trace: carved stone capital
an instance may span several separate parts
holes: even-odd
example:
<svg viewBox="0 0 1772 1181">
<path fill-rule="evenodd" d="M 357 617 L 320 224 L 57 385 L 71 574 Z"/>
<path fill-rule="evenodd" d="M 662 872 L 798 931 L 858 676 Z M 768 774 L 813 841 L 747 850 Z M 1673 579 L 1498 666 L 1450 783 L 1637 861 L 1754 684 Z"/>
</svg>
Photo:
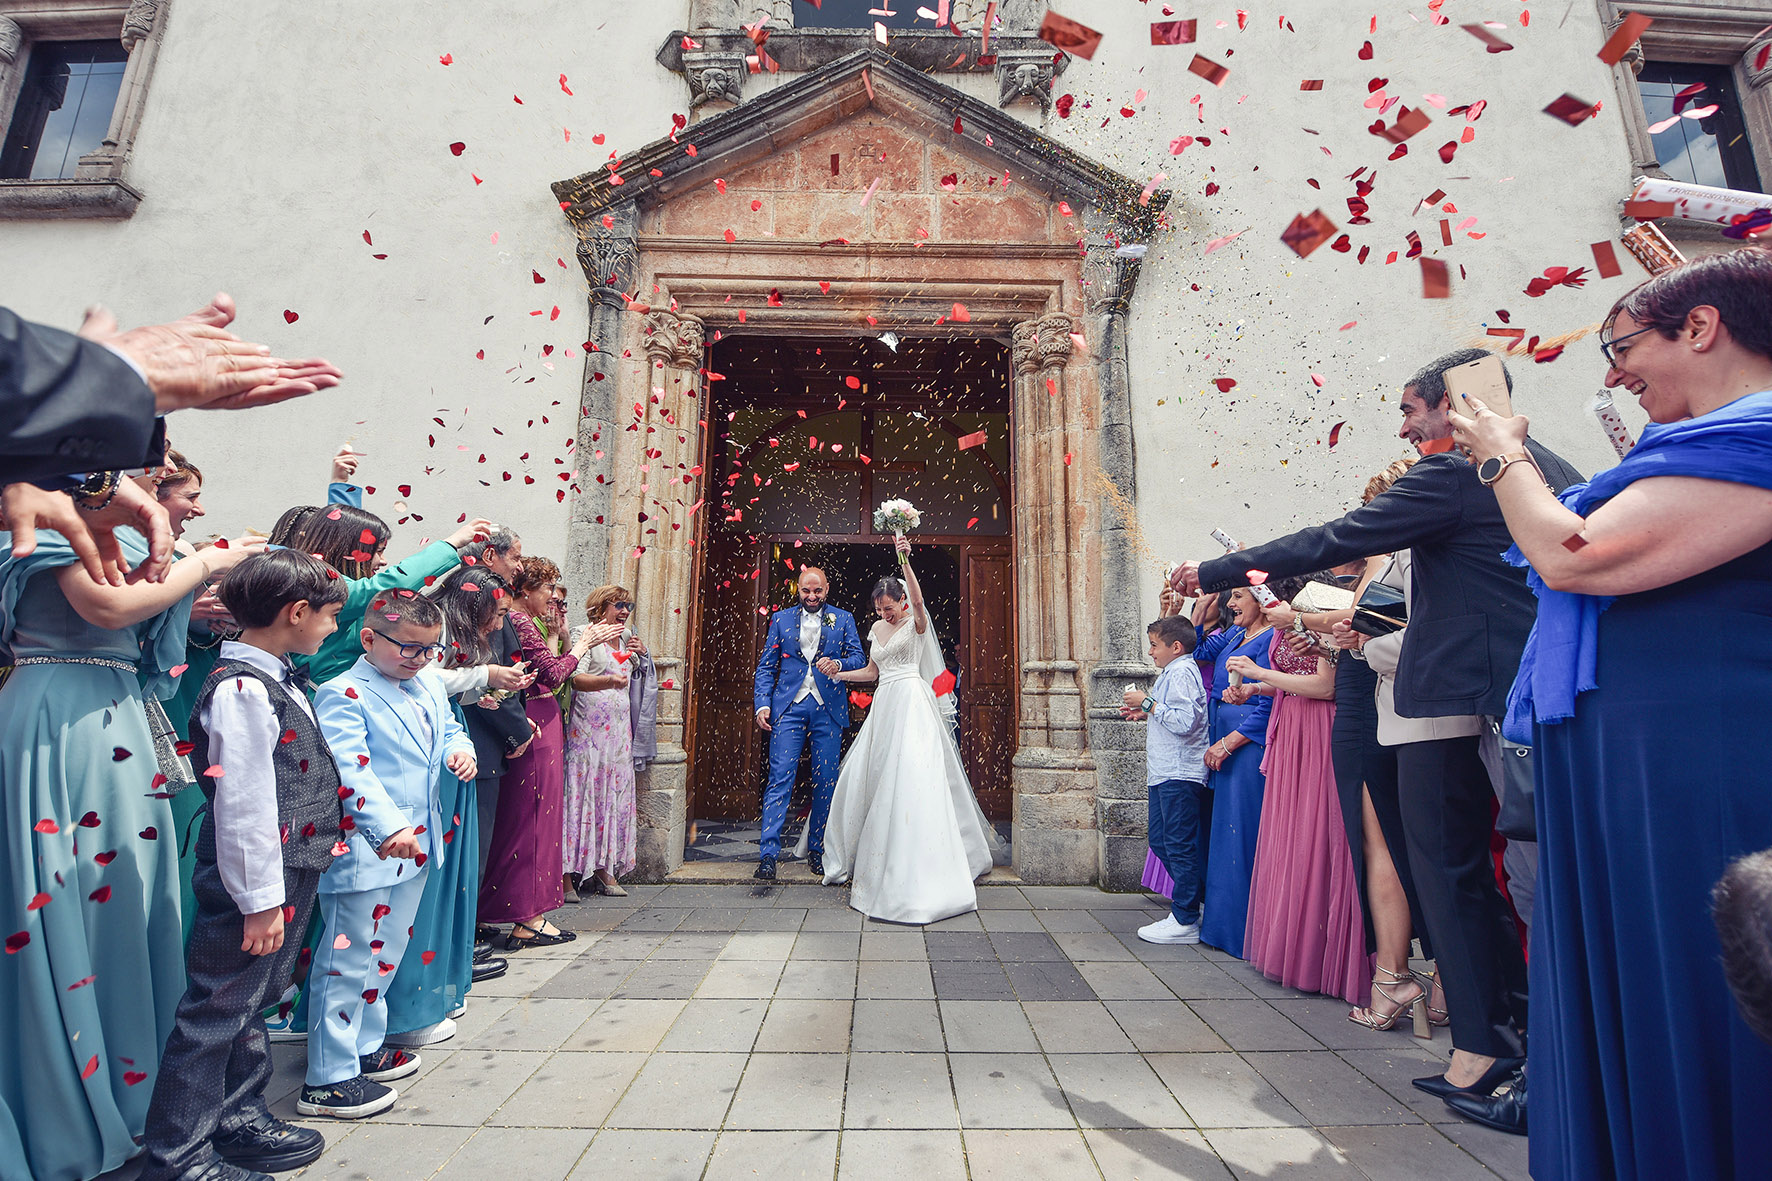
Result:
<svg viewBox="0 0 1772 1181">
<path fill-rule="evenodd" d="M 11 18 L 0 14 L 0 64 L 11 64 L 16 60 L 23 38 L 21 26 Z"/>
<path fill-rule="evenodd" d="M 637 232 L 637 212 L 631 203 L 612 208 L 581 226 L 577 252 L 591 289 L 593 299 L 618 307 L 625 306 L 620 294 L 627 289 L 635 275 L 638 255 Z"/>
<path fill-rule="evenodd" d="M 1742 60 L 1743 70 L 1747 77 L 1751 88 L 1760 89 L 1772 82 L 1772 53 L 1767 53 L 1768 46 L 1772 46 L 1772 37 L 1758 39 L 1750 46 Z M 1764 53 L 1766 63 L 1764 67 L 1756 69 L 1755 63 L 1761 60 Z"/>
<path fill-rule="evenodd" d="M 697 31 L 737 31 L 741 24 L 739 0 L 691 0 L 689 8 L 689 29 Z"/>
<path fill-rule="evenodd" d="M 691 89 L 690 107 L 692 111 L 710 103 L 721 109 L 743 102 L 743 88 L 748 69 L 742 54 L 692 51 L 683 53 L 684 71 Z"/>
<path fill-rule="evenodd" d="M 664 311 L 653 311 L 646 314 L 644 321 L 644 347 L 650 360 L 681 370 L 693 370 L 701 367 L 705 340 L 705 329 L 702 321 L 697 317 Z"/>
<path fill-rule="evenodd" d="M 152 36 L 161 6 L 161 0 L 132 0 L 124 19 L 121 34 L 121 42 L 126 49 L 132 51 L 140 41 Z"/>
<path fill-rule="evenodd" d="M 1074 321 L 1067 315 L 1059 313 L 1016 324 L 1012 333 L 1012 356 L 1014 371 L 1019 374 L 1037 374 L 1051 368 L 1062 368 L 1068 363 L 1073 351 L 1071 333 L 1075 331 Z"/>
<path fill-rule="evenodd" d="M 1005 108 L 1016 102 L 1030 101 L 1038 105 L 1043 118 L 1051 106 L 1053 84 L 1057 71 L 1053 53 L 1005 50 L 998 53 L 995 71 L 999 87 L 998 107 Z"/>
</svg>

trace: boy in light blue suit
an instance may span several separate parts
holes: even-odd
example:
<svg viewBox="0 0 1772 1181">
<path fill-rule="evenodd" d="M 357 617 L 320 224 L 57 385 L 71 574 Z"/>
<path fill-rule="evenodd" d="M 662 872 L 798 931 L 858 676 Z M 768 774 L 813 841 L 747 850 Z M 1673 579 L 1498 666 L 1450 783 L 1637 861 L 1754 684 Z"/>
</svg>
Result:
<svg viewBox="0 0 1772 1181">
<path fill-rule="evenodd" d="M 475 776 L 472 742 L 454 716 L 434 660 L 440 650 L 441 615 L 434 602 L 409 590 L 385 592 L 370 604 L 360 636 L 365 653 L 347 672 L 321 686 L 313 700 L 320 727 L 334 755 L 342 784 L 347 846 L 322 877 L 318 892 L 324 927 L 309 974 L 309 1049 L 306 1082 L 296 1105 L 302 1115 L 360 1119 L 388 1109 L 398 1094 L 384 1083 L 416 1072 L 418 1056 L 384 1044 L 387 1016 L 384 993 L 405 952 L 430 861 L 442 862 L 447 850 L 438 835 L 450 831 L 435 789 L 444 768 L 466 782 Z"/>
<path fill-rule="evenodd" d="M 812 744 L 813 803 L 808 823 L 808 869 L 821 879 L 824 829 L 839 770 L 841 736 L 847 725 L 849 706 L 846 688 L 818 667 L 820 660 L 833 659 L 843 672 L 858 669 L 868 663 L 851 613 L 825 605 L 829 585 L 822 570 L 808 566 L 800 571 L 798 587 L 799 606 L 775 613 L 754 677 L 754 707 L 757 726 L 770 733 L 770 768 L 762 815 L 759 866 L 755 878 L 775 881 L 782 831 L 799 761 L 809 736 Z"/>
</svg>

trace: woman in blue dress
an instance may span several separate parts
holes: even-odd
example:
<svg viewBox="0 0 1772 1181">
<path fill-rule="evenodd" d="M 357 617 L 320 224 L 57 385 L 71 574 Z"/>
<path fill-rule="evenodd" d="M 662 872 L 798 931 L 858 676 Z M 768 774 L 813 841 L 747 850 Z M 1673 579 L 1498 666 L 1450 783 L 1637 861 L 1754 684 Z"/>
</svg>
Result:
<svg viewBox="0 0 1772 1181">
<path fill-rule="evenodd" d="M 1685 264 L 1632 291 L 1608 315 L 1601 343 L 1610 365 L 1605 384 L 1635 393 L 1652 422 L 1621 464 L 1555 497 L 1520 454 L 1527 420 L 1483 413 L 1453 422 L 1493 485 L 1541 602 L 1510 703 L 1509 736 L 1535 738 L 1540 869 L 1531 944 L 1530 1165 L 1536 1179 L 1772 1177 L 1772 1051 L 1752 1033 L 1730 1001 L 1710 912 L 1711 890 L 1733 858 L 1772 845 L 1772 798 L 1762 769 L 1772 720 L 1772 253 L 1747 248 Z M 1453 1105 L 1478 1121 L 1524 1132 L 1524 1076 L 1509 1093 Z"/>
<path fill-rule="evenodd" d="M 1211 742 L 1205 757 L 1212 794 L 1210 833 L 1204 852 L 1206 863 L 1205 897 L 1200 940 L 1242 959 L 1251 881 L 1265 782 L 1261 767 L 1272 698 L 1253 693 L 1254 683 L 1232 685 L 1227 663 L 1234 656 L 1244 656 L 1263 668 L 1268 668 L 1272 628 L 1250 588 L 1238 588 L 1228 593 L 1229 627 L 1210 636 L 1203 635 L 1192 658 L 1214 664 L 1208 698 Z"/>
<path fill-rule="evenodd" d="M 23 558 L 10 557 L 10 535 L 0 532 L 0 662 L 17 665 L 0 692 L 0 920 L 7 950 L 0 963 L 0 1161 L 9 1175 L 19 1166 L 38 1181 L 90 1178 L 117 1167 L 138 1151 L 161 1049 L 185 986 L 176 845 L 170 804 L 154 782 L 158 772 L 143 703 L 144 687 L 165 692 L 183 658 L 192 593 L 263 544 L 246 538 L 175 563 L 163 582 L 116 587 L 94 583 L 60 535 L 40 533 L 37 551 Z M 131 564 L 146 558 L 147 546 L 136 534 L 117 531 Z"/>
</svg>

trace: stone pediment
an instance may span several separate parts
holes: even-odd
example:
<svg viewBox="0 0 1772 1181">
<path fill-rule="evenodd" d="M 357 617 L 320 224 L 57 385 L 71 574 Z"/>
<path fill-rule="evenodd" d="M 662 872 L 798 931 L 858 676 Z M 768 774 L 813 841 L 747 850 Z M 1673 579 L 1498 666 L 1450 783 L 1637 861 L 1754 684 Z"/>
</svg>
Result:
<svg viewBox="0 0 1772 1181">
<path fill-rule="evenodd" d="M 760 167 L 840 124 L 868 118 L 992 174 L 1007 174 L 1012 186 L 1070 204 L 1091 232 L 1121 243 L 1148 242 L 1171 195 L 1164 189 L 1145 194 L 1143 183 L 1081 155 L 990 104 L 951 87 L 878 50 L 868 49 L 847 55 L 782 86 L 621 157 L 617 167 L 604 166 L 552 185 L 553 192 L 584 239 L 601 237 L 603 219 L 615 211 L 643 214 L 692 191 Z M 800 177 L 805 187 L 843 192 L 852 205 L 865 189 L 840 175 L 829 178 Z"/>
</svg>

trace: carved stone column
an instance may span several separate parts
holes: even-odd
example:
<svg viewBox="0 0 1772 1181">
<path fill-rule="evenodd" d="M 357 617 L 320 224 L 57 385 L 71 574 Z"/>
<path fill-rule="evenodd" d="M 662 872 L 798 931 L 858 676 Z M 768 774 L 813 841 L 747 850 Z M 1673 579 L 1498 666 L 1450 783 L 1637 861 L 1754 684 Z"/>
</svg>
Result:
<svg viewBox="0 0 1772 1181">
<path fill-rule="evenodd" d="M 82 180 L 108 179 L 122 176 L 135 129 L 139 124 L 154 61 L 153 46 L 162 12 L 166 5 L 163 0 L 131 0 L 121 26 L 120 39 L 129 56 L 106 135 L 98 148 L 78 159 L 75 177 Z"/>
<path fill-rule="evenodd" d="M 22 43 L 22 28 L 11 18 L 0 14 L 0 65 L 10 65 L 15 62 Z"/>
<path fill-rule="evenodd" d="M 1019 744 L 1013 765 L 1015 867 L 1025 881 L 1040 883 L 1087 883 L 1097 880 L 1095 764 L 1090 754 L 1080 674 L 1085 655 L 1077 649 L 1079 612 L 1087 610 L 1088 588 L 1095 580 L 1083 557 L 1088 545 L 1074 508 L 1082 492 L 1073 485 L 1080 472 L 1072 466 L 1080 451 L 1092 465 L 1094 445 L 1084 437 L 1093 415 L 1078 412 L 1078 396 L 1066 383 L 1066 369 L 1073 353 L 1071 317 L 1055 314 L 1014 326 L 1012 350 L 1017 421 L 1015 438 L 1019 501 L 1015 511 L 1020 682 Z"/>
<path fill-rule="evenodd" d="M 660 681 L 657 717 L 658 756 L 637 778 L 638 875 L 645 880 L 660 880 L 683 862 L 688 788 L 688 756 L 683 746 L 685 690 L 694 553 L 692 509 L 701 498 L 701 479 L 690 472 L 699 453 L 700 371 L 703 365 L 704 327 L 698 318 L 660 310 L 647 313 L 644 320 L 645 389 L 635 395 L 643 411 L 623 428 L 618 511 L 627 519 L 625 549 L 633 554 L 634 630 L 649 643 Z"/>
</svg>

